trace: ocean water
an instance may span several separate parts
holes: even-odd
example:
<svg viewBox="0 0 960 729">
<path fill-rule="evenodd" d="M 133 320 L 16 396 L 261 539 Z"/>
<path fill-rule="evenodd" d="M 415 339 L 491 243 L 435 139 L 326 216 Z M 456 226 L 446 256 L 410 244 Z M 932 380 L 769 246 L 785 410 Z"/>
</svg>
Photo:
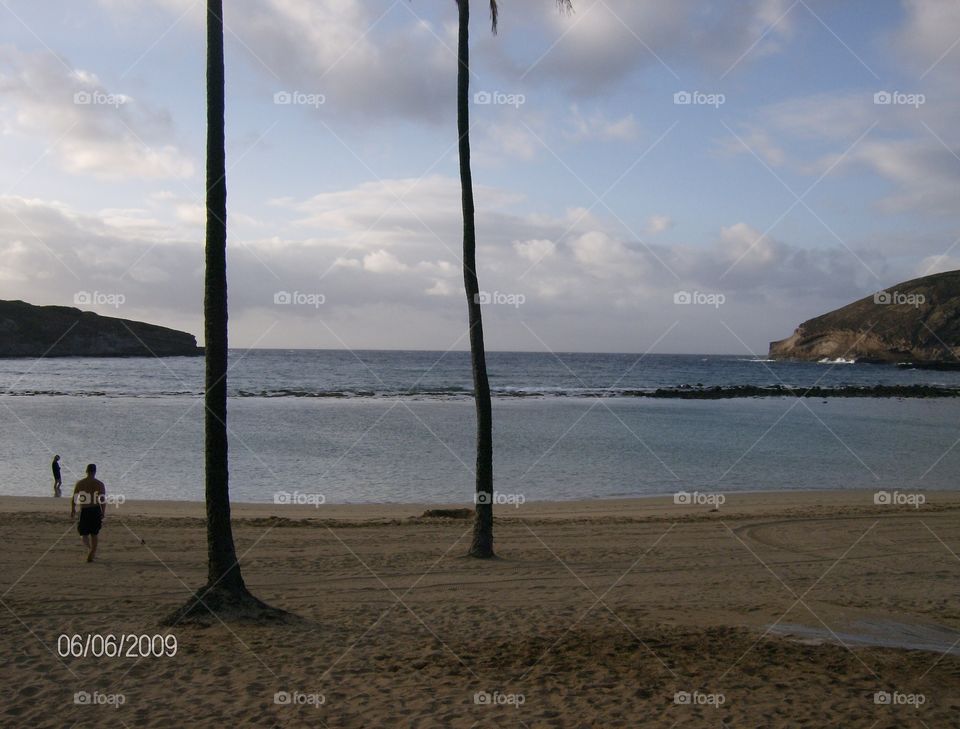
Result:
<svg viewBox="0 0 960 729">
<path fill-rule="evenodd" d="M 926 384 L 960 386 L 960 371 L 948 372 L 907 370 L 885 365 L 778 362 L 735 356 L 488 352 L 488 367 L 494 395 L 582 396 L 596 393 L 614 397 L 635 391 L 686 385 L 763 385 L 824 386 L 891 384 Z M 353 397 L 400 396 L 420 398 L 451 398 L 468 396 L 472 390 L 468 352 L 341 351 L 319 350 L 251 350 L 232 353 L 229 377 L 230 393 L 239 397 Z M 0 360 L 0 394 L 49 394 L 151 397 L 202 394 L 203 366 L 202 358 L 167 358 L 93 359 L 69 358 L 40 360 Z"/>
<path fill-rule="evenodd" d="M 822 385 L 926 384 L 960 386 L 960 372 L 913 371 L 874 365 L 763 362 L 738 357 L 597 354 L 490 353 L 489 363 L 494 393 L 496 488 L 502 495 L 521 494 L 526 500 L 596 498 L 694 491 L 865 488 L 906 491 L 956 488 L 960 464 L 960 401 L 953 399 L 831 399 L 751 398 L 715 401 L 652 400 L 629 397 L 631 391 L 687 385 Z M 230 371 L 231 493 L 236 501 L 270 502 L 278 491 L 321 494 L 326 502 L 471 502 L 474 425 L 467 353 L 299 351 L 233 352 Z M 42 495 L 50 493 L 49 462 L 54 452 L 62 455 L 66 484 L 79 477 L 85 463 L 95 460 L 110 491 L 134 498 L 202 500 L 202 359 L 98 359 L 0 360 L 0 441 L 5 455 L 0 463 L 0 494 Z"/>
</svg>

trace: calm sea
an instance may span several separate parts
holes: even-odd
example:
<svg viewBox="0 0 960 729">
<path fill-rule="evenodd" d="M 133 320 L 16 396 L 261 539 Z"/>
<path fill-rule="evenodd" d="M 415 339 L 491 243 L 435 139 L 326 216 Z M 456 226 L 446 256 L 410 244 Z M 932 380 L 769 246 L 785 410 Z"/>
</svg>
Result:
<svg viewBox="0 0 960 729">
<path fill-rule="evenodd" d="M 863 488 L 910 490 L 956 488 L 960 464 L 960 400 L 751 398 L 717 401 L 648 400 L 628 396 L 631 391 L 688 385 L 821 385 L 928 384 L 960 387 L 960 372 L 913 371 L 875 365 L 766 362 L 739 357 L 608 354 L 489 353 L 489 366 L 494 393 L 496 488 L 503 494 L 519 494 L 529 500 L 615 497 L 691 491 Z M 258 350 L 233 353 L 230 372 L 231 492 L 236 501 L 270 502 L 277 491 L 321 494 L 327 502 L 467 502 L 471 501 L 474 427 L 468 354 L 460 352 L 376 352 Z M 202 500 L 202 359 L 163 359 L 94 359 L 0 360 L 0 438 L 5 453 L 0 466 L 0 493 L 28 495 L 50 494 L 49 462 L 55 452 L 63 456 L 65 483 L 78 478 L 86 462 L 96 461 L 109 490 L 133 498 Z"/>
</svg>

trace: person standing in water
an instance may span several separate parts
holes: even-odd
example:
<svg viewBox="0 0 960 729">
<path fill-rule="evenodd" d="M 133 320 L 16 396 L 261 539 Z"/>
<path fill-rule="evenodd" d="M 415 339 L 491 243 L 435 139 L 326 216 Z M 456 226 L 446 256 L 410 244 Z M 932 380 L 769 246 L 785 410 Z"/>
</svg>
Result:
<svg viewBox="0 0 960 729">
<path fill-rule="evenodd" d="M 51 465 L 54 481 L 54 497 L 60 497 L 62 494 L 61 490 L 62 484 L 60 461 L 60 455 L 55 455 Z"/>
<path fill-rule="evenodd" d="M 101 528 L 105 510 L 105 485 L 95 477 L 97 468 L 95 464 L 89 464 L 86 468 L 86 477 L 76 483 L 71 501 L 71 519 L 75 518 L 77 505 L 81 506 L 78 524 L 78 531 L 82 538 L 84 544 L 88 549 L 87 562 L 93 562 L 98 544 L 98 535 Z"/>
</svg>

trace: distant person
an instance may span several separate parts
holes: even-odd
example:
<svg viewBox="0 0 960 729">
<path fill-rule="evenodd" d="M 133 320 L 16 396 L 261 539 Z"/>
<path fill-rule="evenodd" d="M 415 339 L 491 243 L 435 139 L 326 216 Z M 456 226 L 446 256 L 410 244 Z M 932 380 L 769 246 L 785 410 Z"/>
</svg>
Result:
<svg viewBox="0 0 960 729">
<path fill-rule="evenodd" d="M 61 490 L 62 484 L 60 461 L 60 455 L 55 455 L 51 465 L 54 481 L 54 497 L 60 497 L 62 494 Z"/>
<path fill-rule="evenodd" d="M 97 468 L 95 464 L 89 464 L 86 468 L 86 477 L 76 483 L 71 501 L 71 519 L 75 518 L 77 504 L 81 506 L 78 524 L 78 531 L 82 538 L 84 545 L 88 549 L 87 562 L 93 562 L 97 550 L 98 538 L 105 512 L 105 485 L 95 477 Z"/>
</svg>

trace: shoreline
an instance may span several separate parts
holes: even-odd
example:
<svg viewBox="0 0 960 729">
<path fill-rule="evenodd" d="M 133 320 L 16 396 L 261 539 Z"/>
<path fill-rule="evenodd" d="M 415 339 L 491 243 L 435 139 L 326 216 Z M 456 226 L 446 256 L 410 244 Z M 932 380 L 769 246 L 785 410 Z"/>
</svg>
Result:
<svg viewBox="0 0 960 729">
<path fill-rule="evenodd" d="M 881 515 L 901 512 L 910 513 L 960 508 L 960 491 L 909 489 L 889 491 L 882 489 L 809 489 L 780 491 L 768 490 L 679 492 L 699 495 L 699 503 L 675 503 L 674 493 L 564 500 L 531 500 L 519 505 L 497 504 L 494 510 L 496 519 L 600 519 L 609 518 L 642 520 L 654 517 L 672 517 L 687 519 L 692 517 L 735 518 L 763 515 L 771 510 L 843 508 L 847 512 L 854 510 Z M 421 519 L 427 511 L 469 510 L 472 517 L 473 505 L 471 501 L 442 503 L 416 502 L 339 503 L 318 505 L 231 501 L 231 514 L 234 521 L 272 518 L 329 521 L 381 521 L 387 519 Z M 121 505 L 108 504 L 108 516 L 202 518 L 206 515 L 204 501 L 129 499 Z M 0 513 L 43 514 L 69 513 L 69 497 L 0 495 Z M 924 503 L 879 504 L 874 501 L 876 493 L 922 494 Z M 716 495 L 721 495 L 724 499 L 717 508 Z"/>
<path fill-rule="evenodd" d="M 770 398 L 871 399 L 885 400 L 898 399 L 954 399 L 960 397 L 960 387 L 932 384 L 890 384 L 821 386 L 765 385 L 699 385 L 681 384 L 676 386 L 612 391 L 601 387 L 574 392 L 530 389 L 491 391 L 493 401 L 553 400 L 558 401 L 593 401 L 599 399 L 626 401 L 675 399 L 680 400 L 732 400 Z M 227 395 L 230 400 L 298 400 L 373 401 L 397 399 L 438 402 L 470 402 L 474 394 L 467 389 L 454 391 L 440 390 L 381 392 L 370 390 L 303 391 L 292 390 L 254 392 L 241 390 Z M 144 400 L 178 398 L 199 399 L 203 395 L 199 392 L 112 393 L 106 391 L 68 392 L 56 390 L 23 390 L 11 392 L 0 390 L 0 396 L 14 398 L 99 398 Z"/>
</svg>

